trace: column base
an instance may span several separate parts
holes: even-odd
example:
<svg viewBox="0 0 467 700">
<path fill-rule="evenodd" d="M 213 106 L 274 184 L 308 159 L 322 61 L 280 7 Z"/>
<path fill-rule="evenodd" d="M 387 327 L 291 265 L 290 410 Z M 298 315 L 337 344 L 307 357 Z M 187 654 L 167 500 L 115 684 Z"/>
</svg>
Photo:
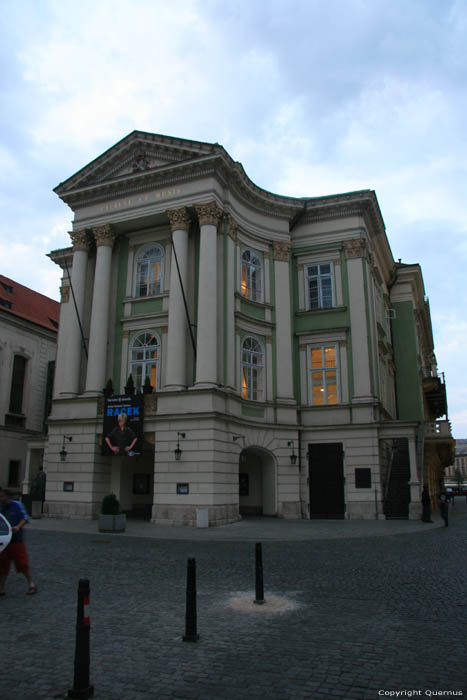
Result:
<svg viewBox="0 0 467 700">
<path fill-rule="evenodd" d="M 187 385 L 175 384 L 169 384 L 171 385 L 166 385 L 163 390 L 168 392 L 171 391 L 186 391 L 187 389 Z"/>
<path fill-rule="evenodd" d="M 218 384 L 213 382 L 200 382 L 188 388 L 190 389 L 188 390 L 193 390 L 212 389 L 216 389 L 218 388 Z"/>
</svg>

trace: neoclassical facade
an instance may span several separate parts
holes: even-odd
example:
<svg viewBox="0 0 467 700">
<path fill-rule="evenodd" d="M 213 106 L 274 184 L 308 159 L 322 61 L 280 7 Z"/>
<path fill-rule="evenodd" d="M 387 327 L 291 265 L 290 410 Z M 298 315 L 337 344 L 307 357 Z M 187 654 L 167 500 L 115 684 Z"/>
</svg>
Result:
<svg viewBox="0 0 467 700">
<path fill-rule="evenodd" d="M 446 413 L 445 388 L 437 376 L 429 311 L 419 267 L 394 262 L 375 193 L 370 190 L 310 199 L 278 196 L 256 186 L 222 146 L 135 131 L 55 189 L 75 214 L 70 247 L 49 254 L 62 269 L 61 308 L 53 405 L 46 456 L 49 514 L 58 516 L 95 517 L 104 494 L 115 492 L 127 512 L 145 514 L 155 522 L 195 524 L 202 509 L 212 525 L 229 523 L 249 514 L 292 518 L 348 518 L 419 517 L 422 482 L 430 480 L 426 429 Z M 115 396 L 125 395 L 130 374 L 138 392 L 152 386 L 144 397 L 144 446 L 131 458 L 102 455 L 104 387 L 112 384 Z M 439 402 L 428 401 L 427 379 Z M 445 456 L 440 447 L 438 468 Z M 59 457 L 66 443 L 66 460 Z"/>
</svg>

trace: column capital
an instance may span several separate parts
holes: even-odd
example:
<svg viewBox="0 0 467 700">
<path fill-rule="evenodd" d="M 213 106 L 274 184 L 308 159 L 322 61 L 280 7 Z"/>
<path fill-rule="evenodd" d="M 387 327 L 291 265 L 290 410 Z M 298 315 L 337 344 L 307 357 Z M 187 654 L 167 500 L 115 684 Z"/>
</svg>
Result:
<svg viewBox="0 0 467 700">
<path fill-rule="evenodd" d="M 223 213 L 215 201 L 211 201 L 211 202 L 195 204 L 195 209 L 198 215 L 200 226 L 205 225 L 212 225 L 217 226 L 220 219 Z"/>
<path fill-rule="evenodd" d="M 187 211 L 186 207 L 180 207 L 182 208 L 171 210 L 166 210 L 167 215 L 170 223 L 172 233 L 177 230 L 182 230 L 188 232 L 190 225 L 191 220 Z"/>
<path fill-rule="evenodd" d="M 277 242 L 277 241 L 273 243 L 273 257 L 275 261 L 280 261 L 289 262 L 289 254 L 291 246 L 290 242 Z"/>
<path fill-rule="evenodd" d="M 237 223 L 233 217 L 230 213 L 229 213 L 225 215 L 225 219 L 227 224 L 227 232 L 230 238 L 234 241 L 236 240 L 236 236 L 237 228 L 238 227 Z"/>
<path fill-rule="evenodd" d="M 360 238 L 356 238 L 344 241 L 344 245 L 345 257 L 348 259 L 365 257 L 366 253 L 366 244 L 364 239 Z"/>
<path fill-rule="evenodd" d="M 108 246 L 112 247 L 116 237 L 115 229 L 109 224 L 104 224 L 104 225 L 93 227 L 92 231 L 94 235 L 95 241 L 97 246 Z"/>
<path fill-rule="evenodd" d="M 68 232 L 72 242 L 74 251 L 78 250 L 82 250 L 88 252 L 90 244 L 90 240 L 86 229 L 81 229 L 79 230 Z"/>
</svg>

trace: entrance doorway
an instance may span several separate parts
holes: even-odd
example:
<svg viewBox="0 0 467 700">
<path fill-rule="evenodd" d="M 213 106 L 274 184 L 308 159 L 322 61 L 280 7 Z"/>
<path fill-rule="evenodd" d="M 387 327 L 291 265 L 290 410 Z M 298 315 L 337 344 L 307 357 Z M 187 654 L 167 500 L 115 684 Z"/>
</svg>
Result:
<svg viewBox="0 0 467 700">
<path fill-rule="evenodd" d="M 343 461 L 343 452 L 342 443 L 324 443 L 322 444 L 309 444 L 308 448 L 309 462 L 309 484 L 310 506 L 310 518 L 335 519 L 343 519 L 345 512 Z"/>
<path fill-rule="evenodd" d="M 262 448 L 248 447 L 241 452 L 239 462 L 239 512 L 242 517 L 262 516 L 276 516 L 276 476 L 275 463 L 271 454 Z"/>
</svg>

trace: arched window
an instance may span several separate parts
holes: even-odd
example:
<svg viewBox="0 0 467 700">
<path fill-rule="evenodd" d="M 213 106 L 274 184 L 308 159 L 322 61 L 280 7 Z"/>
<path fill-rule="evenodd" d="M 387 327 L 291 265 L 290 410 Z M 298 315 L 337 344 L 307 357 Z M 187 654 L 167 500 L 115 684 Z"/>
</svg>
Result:
<svg viewBox="0 0 467 700">
<path fill-rule="evenodd" d="M 250 249 L 245 249 L 242 254 L 241 259 L 241 292 L 244 297 L 253 301 L 262 302 L 262 265 L 260 257 L 256 253 Z"/>
<path fill-rule="evenodd" d="M 262 402 L 264 394 L 264 352 L 260 343 L 254 337 L 248 336 L 243 340 L 242 347 L 241 366 L 242 388 L 242 396 L 243 398 Z"/>
<path fill-rule="evenodd" d="M 150 246 L 146 246 L 139 251 L 136 257 L 136 273 L 135 296 L 140 297 L 156 295 L 161 293 L 162 285 L 162 271 L 164 254 L 161 246 L 152 243 Z"/>
<path fill-rule="evenodd" d="M 134 382 L 136 388 L 141 388 L 144 384 L 147 375 L 154 389 L 159 390 L 160 344 L 158 338 L 152 332 L 146 331 L 134 339 L 131 349 L 130 374 L 131 372 Z"/>
</svg>

